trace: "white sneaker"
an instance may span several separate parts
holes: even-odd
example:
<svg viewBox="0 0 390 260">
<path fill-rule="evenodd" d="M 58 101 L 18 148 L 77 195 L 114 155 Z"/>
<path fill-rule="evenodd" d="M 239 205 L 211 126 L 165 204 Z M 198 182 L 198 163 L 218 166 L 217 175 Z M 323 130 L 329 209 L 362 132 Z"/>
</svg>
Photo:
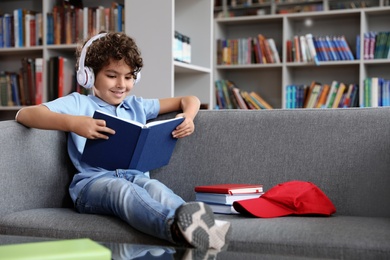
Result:
<svg viewBox="0 0 390 260">
<path fill-rule="evenodd" d="M 185 239 L 186 239 L 188 243 L 196 248 L 205 249 L 212 249 L 221 250 L 228 242 L 228 237 L 230 233 L 230 223 L 226 221 L 216 220 L 215 221 L 212 209 L 206 204 L 202 202 L 191 202 L 184 204 L 177 209 L 175 215 L 175 221 Z"/>
</svg>

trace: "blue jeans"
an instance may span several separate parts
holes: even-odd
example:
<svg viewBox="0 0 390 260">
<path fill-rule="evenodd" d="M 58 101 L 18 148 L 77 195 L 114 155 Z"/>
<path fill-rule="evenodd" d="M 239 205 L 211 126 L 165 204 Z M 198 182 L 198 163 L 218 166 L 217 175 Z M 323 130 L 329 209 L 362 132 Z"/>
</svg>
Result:
<svg viewBox="0 0 390 260">
<path fill-rule="evenodd" d="M 108 173 L 96 178 L 90 182 L 83 188 L 78 197 L 76 203 L 76 209 L 81 213 L 112 215 L 119 217 L 133 227 L 144 233 L 173 242 L 172 239 L 170 227 L 173 221 L 174 215 L 177 208 L 184 203 L 184 200 L 163 184 L 157 180 L 153 179 L 141 172 L 134 170 L 116 170 Z"/>
</svg>

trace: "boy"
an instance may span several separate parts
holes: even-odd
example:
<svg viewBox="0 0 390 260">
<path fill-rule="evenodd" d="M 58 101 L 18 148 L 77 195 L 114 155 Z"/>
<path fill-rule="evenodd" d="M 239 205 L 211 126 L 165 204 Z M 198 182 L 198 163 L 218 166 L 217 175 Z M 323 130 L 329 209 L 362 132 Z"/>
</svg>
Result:
<svg viewBox="0 0 390 260">
<path fill-rule="evenodd" d="M 84 47 L 77 49 L 78 68 L 77 77 L 79 84 L 85 87 L 92 87 L 93 95 L 86 96 L 75 93 L 40 105 L 22 108 L 15 117 L 17 121 L 29 127 L 52 130 L 60 130 L 69 132 L 68 145 L 68 153 L 78 172 L 74 177 L 69 189 L 71 197 L 78 212 L 83 213 L 115 215 L 142 232 L 182 245 L 189 245 L 201 249 L 220 249 L 225 245 L 230 223 L 223 221 L 215 220 L 211 209 L 203 203 L 193 202 L 187 203 L 162 183 L 149 177 L 149 172 L 144 173 L 133 169 L 119 169 L 111 171 L 89 165 L 80 160 L 86 139 L 107 139 L 109 134 L 115 134 L 114 130 L 106 127 L 105 121 L 92 118 L 94 111 L 98 109 L 117 116 L 143 123 L 164 113 L 182 110 L 181 114 L 185 119 L 171 134 L 176 138 L 182 138 L 194 133 L 194 119 L 198 112 L 200 104 L 198 98 L 191 96 L 160 99 L 145 99 L 129 95 L 136 81 L 143 64 L 140 52 L 134 40 L 123 33 L 101 33 L 85 43 Z"/>
</svg>

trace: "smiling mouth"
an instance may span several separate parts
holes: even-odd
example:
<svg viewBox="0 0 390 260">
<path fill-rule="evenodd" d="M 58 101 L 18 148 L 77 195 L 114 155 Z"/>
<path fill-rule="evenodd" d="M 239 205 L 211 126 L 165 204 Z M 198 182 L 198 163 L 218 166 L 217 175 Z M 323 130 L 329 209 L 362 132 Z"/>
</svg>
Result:
<svg viewBox="0 0 390 260">
<path fill-rule="evenodd" d="M 120 95 L 126 92 L 123 91 L 110 91 L 115 94 Z"/>
</svg>

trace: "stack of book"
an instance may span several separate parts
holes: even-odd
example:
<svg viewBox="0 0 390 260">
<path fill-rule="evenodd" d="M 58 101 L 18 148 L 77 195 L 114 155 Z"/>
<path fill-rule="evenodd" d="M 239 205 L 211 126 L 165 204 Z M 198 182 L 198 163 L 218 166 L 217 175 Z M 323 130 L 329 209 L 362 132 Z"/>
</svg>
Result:
<svg viewBox="0 0 390 260">
<path fill-rule="evenodd" d="M 195 186 L 196 197 L 196 201 L 200 201 L 205 203 L 210 206 L 214 213 L 225 214 L 239 214 L 232 206 L 234 201 L 256 198 L 260 197 L 263 193 L 263 185 L 259 184 L 218 184 L 214 185 Z"/>
</svg>

